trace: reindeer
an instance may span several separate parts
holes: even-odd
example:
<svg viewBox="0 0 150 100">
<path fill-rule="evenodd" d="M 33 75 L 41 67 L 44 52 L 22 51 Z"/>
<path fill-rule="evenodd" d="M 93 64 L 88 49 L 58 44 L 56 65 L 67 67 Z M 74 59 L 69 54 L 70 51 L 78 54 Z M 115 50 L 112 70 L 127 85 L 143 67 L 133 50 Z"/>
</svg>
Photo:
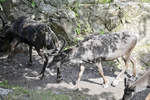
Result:
<svg viewBox="0 0 150 100">
<path fill-rule="evenodd" d="M 44 68 L 47 66 L 49 60 L 48 55 L 49 54 L 55 53 L 59 52 L 55 44 L 57 44 L 54 42 L 58 42 L 57 36 L 55 34 L 47 25 L 31 20 L 30 20 L 24 16 L 23 16 L 21 17 L 20 17 L 15 21 L 11 27 L 7 29 L 4 39 L 7 40 L 7 44 L 11 45 L 9 46 L 9 53 L 8 59 L 11 59 L 12 58 L 14 54 L 13 52 L 15 48 L 16 48 L 19 43 L 24 43 L 28 45 L 29 47 L 29 65 L 32 65 L 32 48 L 34 47 L 37 52 L 39 56 L 41 56 L 44 61 L 43 69 Z M 42 70 L 39 76 L 41 78 L 43 78 L 44 74 L 44 73 Z M 61 50 L 61 46 L 59 49 Z M 43 51 L 40 50 L 43 49 Z M 47 51 L 45 50 L 46 48 L 47 50 Z M 63 39 L 62 37 L 61 40 Z M 64 39 L 63 42 L 64 44 Z"/>
<path fill-rule="evenodd" d="M 125 79 L 124 83 L 125 81 L 124 86 L 125 84 L 124 94 L 122 100 L 131 100 L 131 99 L 135 93 L 136 94 L 138 92 L 148 88 L 150 92 L 150 70 L 148 71 L 140 78 L 134 82 L 130 84 L 129 83 L 125 77 Z M 150 93 L 149 93 L 146 98 L 145 100 L 150 100 Z"/>
<path fill-rule="evenodd" d="M 145 100 L 150 100 L 150 93 L 146 96 Z"/>
<path fill-rule="evenodd" d="M 61 79 L 60 65 L 63 63 L 68 62 L 78 64 L 80 65 L 80 70 L 76 84 L 77 89 L 80 89 L 79 84 L 80 81 L 85 68 L 84 64 L 89 63 L 96 64 L 97 67 L 100 75 L 102 76 L 104 83 L 104 87 L 108 87 L 108 79 L 107 81 L 104 75 L 102 66 L 101 62 L 103 61 L 107 61 L 116 59 L 120 57 L 122 57 L 124 58 L 125 66 L 126 66 L 116 78 L 113 82 L 112 85 L 115 86 L 118 84 L 120 76 L 125 72 L 128 67 L 129 60 L 130 61 L 131 61 L 133 65 L 133 75 L 136 76 L 136 70 L 135 61 L 130 57 L 131 53 L 137 42 L 137 38 L 135 35 L 131 35 L 131 33 L 127 32 L 122 32 L 121 34 L 117 33 L 100 35 L 98 34 L 91 35 L 87 37 L 76 46 L 70 49 L 62 51 L 54 57 L 52 63 L 51 61 L 50 66 L 57 64 L 57 80 L 60 81 Z"/>
</svg>

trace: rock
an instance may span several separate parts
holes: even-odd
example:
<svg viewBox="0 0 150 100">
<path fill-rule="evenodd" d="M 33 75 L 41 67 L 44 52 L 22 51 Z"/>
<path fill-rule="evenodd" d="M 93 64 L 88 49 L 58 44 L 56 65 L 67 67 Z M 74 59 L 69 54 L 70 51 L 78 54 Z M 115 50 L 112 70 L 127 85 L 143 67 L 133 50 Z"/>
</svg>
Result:
<svg viewBox="0 0 150 100">
<path fill-rule="evenodd" d="M 49 4 L 57 8 L 59 8 L 63 7 L 67 5 L 71 5 L 77 0 L 44 0 L 46 4 Z"/>
<path fill-rule="evenodd" d="M 63 36 L 68 40 L 66 41 L 72 41 L 76 35 L 74 29 L 74 28 L 76 24 L 75 19 L 76 21 L 76 17 L 74 12 L 70 10 L 64 10 L 60 12 L 58 14 L 52 18 L 51 23 L 52 28 L 54 32 Z"/>
<path fill-rule="evenodd" d="M 12 90 L 1 88 L 0 89 L 0 95 L 8 95 L 9 92 L 12 92 Z"/>
<path fill-rule="evenodd" d="M 83 4 L 93 4 L 97 1 L 95 0 L 80 0 L 80 3 Z"/>
<path fill-rule="evenodd" d="M 147 89 L 143 90 L 139 92 L 135 93 L 135 95 L 133 95 L 133 97 L 129 100 L 144 100 L 149 93 L 150 93 L 150 89 Z"/>
<path fill-rule="evenodd" d="M 57 12 L 57 9 L 54 7 L 48 4 L 46 4 L 43 2 L 41 2 L 39 6 L 39 8 L 41 11 L 42 12 L 49 15 L 49 16 L 52 15 Z"/>
</svg>

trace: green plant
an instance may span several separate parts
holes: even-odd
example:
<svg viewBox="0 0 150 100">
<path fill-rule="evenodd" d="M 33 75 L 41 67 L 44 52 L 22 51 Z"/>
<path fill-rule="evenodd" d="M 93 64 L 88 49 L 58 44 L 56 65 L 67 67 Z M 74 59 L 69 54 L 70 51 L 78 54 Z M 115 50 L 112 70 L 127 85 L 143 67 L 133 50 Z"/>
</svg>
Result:
<svg viewBox="0 0 150 100">
<path fill-rule="evenodd" d="M 5 80 L 1 82 L 0 83 L 0 87 L 8 88 L 9 87 L 8 82 L 9 81 Z"/>
<path fill-rule="evenodd" d="M 91 32 L 92 30 L 91 26 L 89 25 L 91 24 L 86 24 L 84 30 L 83 28 L 83 32 Z"/>
<path fill-rule="evenodd" d="M 18 93 L 19 92 L 25 94 L 29 94 L 29 90 L 26 90 L 25 88 L 17 86 L 11 86 L 11 88 L 12 88 L 14 92 Z"/>
<path fill-rule="evenodd" d="M 73 11 L 74 11 L 76 17 L 78 17 L 79 16 L 78 12 L 80 7 L 80 3 L 79 0 L 77 0 L 73 5 L 68 8 Z"/>
<path fill-rule="evenodd" d="M 141 0 L 141 2 L 150 2 L 150 0 Z"/>
<path fill-rule="evenodd" d="M 102 30 L 98 33 L 100 34 L 104 34 L 105 33 L 104 30 Z"/>
<path fill-rule="evenodd" d="M 76 28 L 75 31 L 77 34 L 78 36 L 81 32 L 81 27 L 80 23 L 78 23 Z"/>
<path fill-rule="evenodd" d="M 52 91 L 46 90 L 35 90 L 31 89 L 33 90 L 26 89 L 22 87 L 14 86 L 16 87 L 12 87 L 13 92 L 9 94 L 8 93 L 7 99 L 4 100 L 69 100 L 69 97 L 67 95 L 63 94 L 57 94 L 50 92 Z M 25 98 L 27 99 L 24 99 Z"/>
<path fill-rule="evenodd" d="M 73 11 L 77 14 L 80 6 L 80 4 L 78 0 L 74 5 L 74 7 Z"/>
<path fill-rule="evenodd" d="M 81 32 L 80 30 L 81 29 L 77 28 L 75 30 L 78 36 Z"/>
<path fill-rule="evenodd" d="M 110 3 L 114 0 L 96 0 L 97 5 L 98 4 Z"/>
<path fill-rule="evenodd" d="M 5 2 L 7 0 L 0 0 L 0 2 Z"/>
<path fill-rule="evenodd" d="M 36 4 L 34 0 L 32 0 L 31 5 L 34 9 L 35 8 Z"/>
</svg>

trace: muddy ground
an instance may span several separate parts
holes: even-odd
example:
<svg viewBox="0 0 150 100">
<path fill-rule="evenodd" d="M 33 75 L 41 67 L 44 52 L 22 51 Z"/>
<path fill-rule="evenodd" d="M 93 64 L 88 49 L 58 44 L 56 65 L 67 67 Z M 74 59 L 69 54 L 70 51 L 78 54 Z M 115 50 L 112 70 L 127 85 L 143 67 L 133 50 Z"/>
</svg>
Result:
<svg viewBox="0 0 150 100">
<path fill-rule="evenodd" d="M 33 64 L 32 66 L 28 66 L 27 61 L 28 63 L 28 54 L 25 54 L 21 53 L 16 55 L 12 60 L 13 61 L 8 61 L 5 56 L 1 57 L 0 60 L 0 81 L 2 81 L 7 80 L 9 85 L 12 85 L 24 87 L 28 89 L 41 90 L 50 90 L 56 93 L 57 94 L 64 94 L 69 95 L 71 99 L 69 100 L 79 100 L 79 98 L 82 100 L 119 100 L 122 98 L 124 87 L 124 80 L 122 80 L 118 86 L 117 87 L 113 87 L 112 88 L 111 83 L 116 75 L 120 72 L 120 70 L 116 70 L 115 65 L 113 63 L 111 67 L 109 62 L 109 65 L 105 63 L 103 67 L 104 68 L 104 72 L 106 76 L 109 81 L 110 85 L 107 89 L 103 88 L 102 81 L 100 76 L 98 73 L 97 68 L 93 65 L 87 65 L 90 66 L 94 66 L 92 67 L 87 67 L 82 78 L 80 85 L 82 90 L 80 91 L 76 91 L 72 88 L 74 85 L 77 78 L 77 75 L 79 71 L 79 67 L 76 65 L 71 65 L 67 64 L 63 65 L 61 69 L 64 81 L 60 83 L 56 83 L 56 70 L 55 66 L 50 66 L 52 67 L 47 68 L 44 79 L 40 80 L 35 78 L 41 70 L 43 65 L 42 59 L 34 52 L 33 55 Z M 84 95 L 84 99 L 80 98 L 79 94 L 80 95 Z M 78 94 L 77 97 L 72 98 L 74 94 Z M 123 75 L 121 79 L 124 79 L 125 75 Z"/>
</svg>

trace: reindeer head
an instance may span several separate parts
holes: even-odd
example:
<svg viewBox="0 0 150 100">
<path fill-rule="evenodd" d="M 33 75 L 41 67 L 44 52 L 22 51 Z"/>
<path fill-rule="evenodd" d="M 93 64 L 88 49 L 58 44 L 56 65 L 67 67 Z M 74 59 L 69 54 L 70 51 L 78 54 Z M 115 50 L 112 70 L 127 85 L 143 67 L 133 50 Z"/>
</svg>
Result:
<svg viewBox="0 0 150 100">
<path fill-rule="evenodd" d="M 134 91 L 134 88 L 136 87 L 130 87 L 129 81 L 125 78 L 124 81 L 125 89 L 124 90 L 124 94 L 122 100 L 130 100 Z"/>
<path fill-rule="evenodd" d="M 68 55 L 69 53 L 72 49 L 69 49 L 62 51 L 55 55 L 54 56 L 54 57 L 50 64 L 49 63 L 50 66 L 55 65 L 59 62 L 63 62 L 61 61 L 65 62 L 70 60 L 69 59 Z"/>
<path fill-rule="evenodd" d="M 58 39 L 56 35 L 51 29 L 50 27 L 46 26 L 46 31 L 45 29 L 46 33 L 46 35 L 45 33 L 46 37 L 45 40 L 47 49 L 55 49 L 56 51 L 57 47 L 57 44 L 56 44 L 58 41 Z"/>
<path fill-rule="evenodd" d="M 50 54 L 48 55 L 53 56 L 53 60 L 51 61 L 50 66 L 53 65 L 54 65 L 58 62 L 62 60 L 67 57 L 68 50 L 64 50 L 65 45 L 66 47 L 66 42 L 64 38 L 61 36 L 59 36 L 59 40 L 61 41 L 60 45 L 62 45 L 56 49 L 59 51 L 54 52 L 56 53 Z M 67 52 L 66 53 L 66 51 L 67 51 Z"/>
</svg>

